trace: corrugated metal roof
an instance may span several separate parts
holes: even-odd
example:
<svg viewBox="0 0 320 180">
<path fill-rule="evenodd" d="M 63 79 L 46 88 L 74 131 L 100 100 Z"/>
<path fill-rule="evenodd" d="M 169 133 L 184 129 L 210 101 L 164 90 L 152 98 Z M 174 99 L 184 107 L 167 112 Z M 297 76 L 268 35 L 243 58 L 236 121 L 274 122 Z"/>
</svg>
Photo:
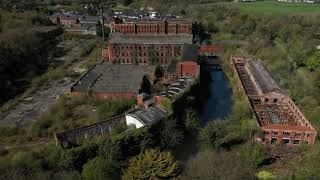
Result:
<svg viewBox="0 0 320 180">
<path fill-rule="evenodd" d="M 156 123 L 162 120 L 166 117 L 167 111 L 162 108 L 158 106 L 153 106 L 151 107 L 139 110 L 129 114 L 128 115 L 132 116 L 140 120 L 143 124 L 148 125 L 148 126 Z"/>
</svg>

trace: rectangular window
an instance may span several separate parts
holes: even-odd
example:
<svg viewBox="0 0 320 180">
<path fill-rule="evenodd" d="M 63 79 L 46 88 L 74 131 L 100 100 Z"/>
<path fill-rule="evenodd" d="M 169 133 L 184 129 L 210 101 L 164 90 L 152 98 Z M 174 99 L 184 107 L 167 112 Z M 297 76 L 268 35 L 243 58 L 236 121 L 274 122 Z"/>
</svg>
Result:
<svg viewBox="0 0 320 180">
<path fill-rule="evenodd" d="M 290 137 L 290 132 L 283 132 L 283 136 L 288 137 Z"/>
<path fill-rule="evenodd" d="M 300 144 L 300 140 L 293 140 L 293 144 Z"/>
<path fill-rule="evenodd" d="M 289 139 L 282 139 L 281 144 L 288 144 L 289 143 Z"/>
<path fill-rule="evenodd" d="M 278 132 L 276 130 L 274 133 L 273 131 L 273 136 L 278 136 Z"/>
<path fill-rule="evenodd" d="M 271 144 L 277 144 L 277 138 L 272 138 L 271 140 Z"/>
</svg>

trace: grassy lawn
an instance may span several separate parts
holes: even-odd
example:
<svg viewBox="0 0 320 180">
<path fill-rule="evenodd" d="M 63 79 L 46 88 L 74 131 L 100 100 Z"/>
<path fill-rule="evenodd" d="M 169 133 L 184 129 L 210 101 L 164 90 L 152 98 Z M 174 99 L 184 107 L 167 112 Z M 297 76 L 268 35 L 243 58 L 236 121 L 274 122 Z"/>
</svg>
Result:
<svg viewBox="0 0 320 180">
<path fill-rule="evenodd" d="M 296 3 L 283 3 L 275 1 L 256 1 L 258 2 L 242 3 L 232 3 L 232 5 L 237 7 L 241 10 L 247 13 L 265 16 L 278 16 L 290 14 L 310 14 L 319 13 L 320 15 L 320 4 L 316 4 Z"/>
</svg>

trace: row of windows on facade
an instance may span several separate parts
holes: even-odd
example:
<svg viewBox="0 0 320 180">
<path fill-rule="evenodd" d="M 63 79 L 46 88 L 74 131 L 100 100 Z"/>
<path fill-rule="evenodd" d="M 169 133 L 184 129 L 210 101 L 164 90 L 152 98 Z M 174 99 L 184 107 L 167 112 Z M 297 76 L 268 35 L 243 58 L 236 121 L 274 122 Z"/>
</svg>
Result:
<svg viewBox="0 0 320 180">
<path fill-rule="evenodd" d="M 141 45 L 137 46 L 138 51 L 139 50 L 155 49 L 157 50 L 170 49 L 174 50 L 179 51 L 181 50 L 181 46 L 170 46 L 166 45 L 150 46 L 139 46 Z M 127 46 L 120 46 L 121 48 L 121 50 L 131 50 L 129 49 L 133 50 L 137 48 L 134 48 L 134 46 L 125 45 Z M 113 48 L 116 49 L 116 45 L 113 45 Z"/>
<path fill-rule="evenodd" d="M 306 132 L 300 133 L 302 132 L 295 132 L 294 135 L 296 137 L 301 137 L 303 133 L 304 137 L 305 137 L 309 138 L 311 135 L 310 133 Z M 291 132 L 285 131 L 283 133 L 282 131 L 282 136 L 287 137 L 291 137 Z M 272 136 L 279 136 L 279 132 L 277 131 L 273 131 L 272 134 Z M 271 135 L 270 134 L 270 132 L 268 131 L 264 131 L 264 135 L 267 136 Z"/>
<path fill-rule="evenodd" d="M 291 143 L 290 143 L 290 139 L 281 139 L 281 144 L 285 144 L 283 145 L 287 144 L 296 144 L 296 145 L 300 144 L 301 141 L 299 140 L 291 140 Z M 265 142 L 272 144 L 277 144 L 278 140 L 278 138 L 271 138 L 271 140 L 270 142 L 268 141 Z M 308 140 L 304 140 L 303 143 L 305 144 L 309 144 L 309 141 Z M 264 141 L 267 139 L 268 139 L 267 137 Z"/>
<path fill-rule="evenodd" d="M 121 58 L 119 61 L 120 63 L 125 64 L 131 64 L 133 63 L 131 59 L 129 58 Z M 146 64 L 148 63 L 147 59 L 138 59 L 138 63 L 142 64 Z M 165 59 L 160 59 L 160 64 L 166 64 L 169 62 Z"/>
<path fill-rule="evenodd" d="M 182 25 L 170 24 L 169 23 L 168 28 L 176 28 L 178 25 L 178 28 L 185 29 L 190 28 L 193 26 L 189 24 L 185 25 L 186 24 Z M 137 28 L 142 28 L 147 29 L 154 28 L 158 28 L 158 26 L 153 24 L 154 25 L 142 25 L 136 24 Z M 131 25 L 125 24 L 119 24 L 118 27 L 122 28 L 120 29 L 134 28 L 134 24 L 129 24 Z M 165 26 L 164 25 L 160 25 L 159 28 L 165 28 Z"/>
<path fill-rule="evenodd" d="M 158 57 L 170 56 L 171 54 L 171 57 L 177 56 L 176 57 L 180 56 L 180 53 L 176 53 L 172 52 L 173 53 L 160 52 L 156 52 L 155 56 L 156 55 Z M 124 57 L 130 57 L 134 56 L 134 52 L 121 52 L 121 56 Z M 140 57 L 147 57 L 151 54 L 150 53 L 144 52 L 140 52 L 136 54 Z"/>
</svg>

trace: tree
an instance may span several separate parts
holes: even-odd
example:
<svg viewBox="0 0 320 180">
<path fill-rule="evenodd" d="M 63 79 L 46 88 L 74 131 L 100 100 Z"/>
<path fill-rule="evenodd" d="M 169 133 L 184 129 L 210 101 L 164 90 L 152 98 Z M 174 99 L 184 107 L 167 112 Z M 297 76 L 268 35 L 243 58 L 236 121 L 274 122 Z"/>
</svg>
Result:
<svg viewBox="0 0 320 180">
<path fill-rule="evenodd" d="M 157 56 L 157 52 L 153 49 L 150 49 L 148 53 L 149 57 L 149 61 L 151 65 L 159 65 L 159 60 Z"/>
<path fill-rule="evenodd" d="M 184 135 L 183 137 L 183 133 L 177 126 L 177 120 L 172 118 L 170 118 L 163 121 L 163 125 L 162 125 L 160 134 L 161 136 L 161 146 L 164 148 L 173 149 L 174 147 L 182 142 Z"/>
<path fill-rule="evenodd" d="M 150 82 L 147 76 L 144 76 L 141 84 L 141 90 L 140 88 L 139 93 L 144 93 L 142 92 L 149 94 L 150 96 L 151 92 L 151 89 L 152 87 Z"/>
<path fill-rule="evenodd" d="M 152 149 L 148 150 L 144 151 L 146 152 L 141 153 L 130 160 L 128 168 L 126 169 L 123 176 L 121 177 L 125 180 L 138 179 L 166 179 L 175 177 L 179 174 L 180 170 L 178 162 L 174 160 L 174 159 L 170 152 L 160 152 L 160 150 L 156 149 Z"/>
<path fill-rule="evenodd" d="M 259 180 L 271 180 L 276 179 L 274 175 L 271 173 L 265 170 L 259 172 L 258 171 L 257 176 Z"/>
<path fill-rule="evenodd" d="M 118 169 L 108 160 L 104 157 L 100 156 L 98 156 L 93 159 L 89 161 L 83 166 L 82 177 L 86 180 L 93 180 L 116 179 L 120 179 L 120 173 Z"/>
<path fill-rule="evenodd" d="M 129 6 L 132 2 L 133 4 L 133 0 L 121 0 L 121 3 L 125 6 Z"/>
<path fill-rule="evenodd" d="M 193 112 L 189 110 L 186 113 L 185 124 L 187 129 L 194 132 L 197 132 L 200 128 L 201 127 L 200 120 L 196 115 L 195 112 Z"/>
<path fill-rule="evenodd" d="M 161 78 L 163 75 L 163 69 L 158 63 L 156 66 L 155 74 L 156 78 Z"/>
<path fill-rule="evenodd" d="M 220 122 L 210 122 L 201 132 L 201 138 L 208 147 L 212 147 L 217 149 L 220 148 L 223 142 L 223 138 L 225 137 L 227 133 L 226 126 L 224 123 Z"/>
<path fill-rule="evenodd" d="M 307 65 L 310 70 L 315 70 L 320 68 L 320 52 L 317 52 L 313 54 L 307 61 Z"/>
<path fill-rule="evenodd" d="M 135 48 L 133 52 L 133 64 L 138 65 L 139 64 L 138 53 L 137 49 Z"/>
</svg>

